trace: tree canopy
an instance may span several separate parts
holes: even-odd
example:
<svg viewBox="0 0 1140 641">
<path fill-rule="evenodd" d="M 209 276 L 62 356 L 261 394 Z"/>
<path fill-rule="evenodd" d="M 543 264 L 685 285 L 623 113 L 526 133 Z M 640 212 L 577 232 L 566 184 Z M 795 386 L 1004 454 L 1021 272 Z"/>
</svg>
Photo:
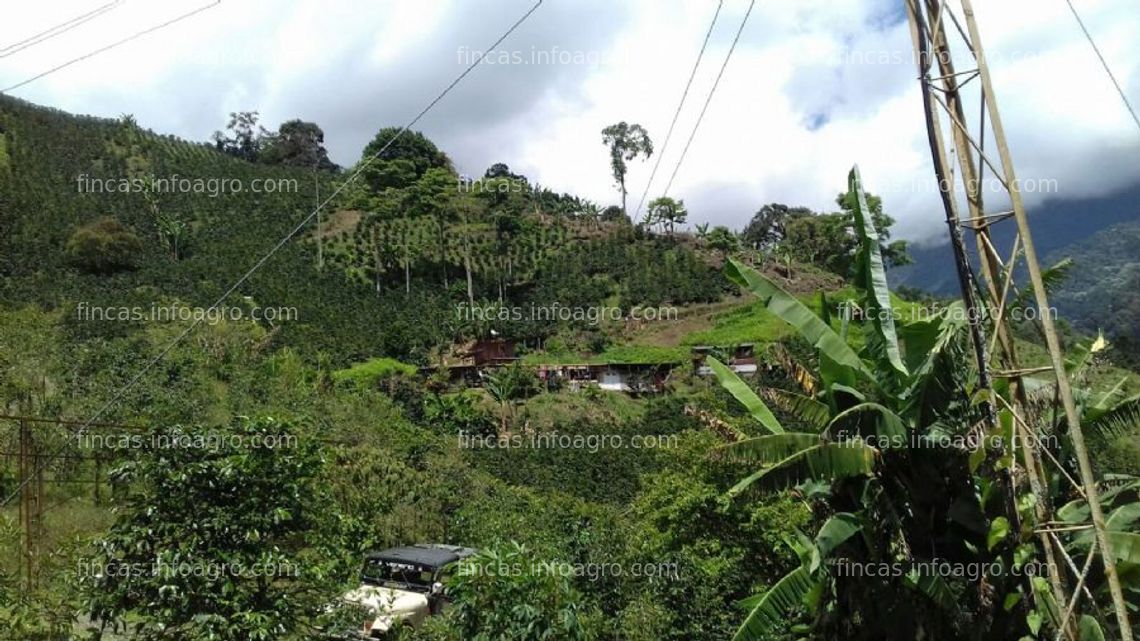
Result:
<svg viewBox="0 0 1140 641">
<path fill-rule="evenodd" d="M 627 192 L 626 185 L 626 178 L 629 162 L 640 156 L 648 158 L 653 154 L 653 144 L 645 128 L 638 124 L 630 124 L 622 121 L 602 129 L 603 142 L 609 149 L 610 156 L 611 172 L 619 189 L 622 200 L 622 212 L 628 214 L 626 203 Z"/>
<path fill-rule="evenodd" d="M 277 132 L 267 136 L 262 145 L 260 161 L 267 164 L 276 164 L 311 168 L 328 171 L 337 169 L 336 164 L 331 161 L 324 146 L 324 131 L 315 123 L 294 119 L 282 123 Z"/>
</svg>

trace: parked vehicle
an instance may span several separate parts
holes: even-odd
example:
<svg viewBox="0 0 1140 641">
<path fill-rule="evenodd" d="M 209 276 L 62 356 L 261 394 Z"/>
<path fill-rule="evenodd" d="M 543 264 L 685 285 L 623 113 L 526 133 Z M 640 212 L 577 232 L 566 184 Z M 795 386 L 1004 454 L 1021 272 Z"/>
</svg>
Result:
<svg viewBox="0 0 1140 641">
<path fill-rule="evenodd" d="M 441 613 L 447 603 L 443 588 L 443 580 L 450 569 L 461 560 L 476 553 L 475 549 L 443 544 L 417 544 L 410 546 L 397 547 L 367 554 L 360 574 L 361 586 L 343 595 L 343 600 L 368 612 L 368 616 L 359 630 L 358 639 L 382 638 L 397 624 L 416 626 L 428 617 Z"/>
</svg>

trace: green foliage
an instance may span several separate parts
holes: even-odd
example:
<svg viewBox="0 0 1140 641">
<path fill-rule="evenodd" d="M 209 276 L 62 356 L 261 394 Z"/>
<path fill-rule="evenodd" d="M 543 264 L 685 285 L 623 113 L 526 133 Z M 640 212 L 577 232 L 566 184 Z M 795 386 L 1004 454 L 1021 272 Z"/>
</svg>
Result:
<svg viewBox="0 0 1140 641">
<path fill-rule="evenodd" d="M 88 273 L 104 275 L 135 268 L 138 253 L 142 247 L 142 242 L 139 237 L 117 220 L 111 217 L 102 217 L 76 230 L 68 240 L 66 250 L 73 264 Z"/>
<path fill-rule="evenodd" d="M 521 641 L 538 641 L 548 639 L 583 641 L 596 637 L 591 625 L 596 625 L 597 614 L 584 610 L 569 578 L 558 572 L 557 560 L 540 558 L 522 545 L 512 542 L 505 545 L 487 549 L 461 563 L 447 587 L 453 602 L 452 616 L 463 638 L 473 641 L 491 641 L 501 639 L 517 639 Z"/>
<path fill-rule="evenodd" d="M 756 393 L 728 367 L 715 358 L 710 356 L 706 361 L 718 380 L 724 388 L 732 394 L 735 399 L 743 405 L 750 415 L 768 431 L 772 434 L 784 434 L 785 430 L 776 418 Z"/>
<path fill-rule="evenodd" d="M 321 529 L 336 524 L 336 515 L 330 513 L 315 482 L 321 462 L 311 442 L 297 440 L 295 429 L 270 419 L 243 420 L 231 430 L 184 430 L 178 428 L 157 432 L 131 460 L 112 474 L 128 491 L 114 525 L 95 547 L 92 566 L 99 569 L 87 576 L 91 618 L 114 626 L 125 620 L 137 638 L 158 638 L 176 631 L 181 638 L 230 640 L 273 639 L 300 629 L 319 614 L 331 587 L 322 581 L 328 562 L 321 550 Z"/>
<path fill-rule="evenodd" d="M 263 139 L 267 138 L 269 133 L 259 123 L 259 114 L 256 110 L 255 111 L 231 112 L 229 121 L 226 128 L 228 135 L 220 131 L 216 131 L 213 136 L 217 151 L 251 162 L 257 161 L 260 155 Z"/>
<path fill-rule="evenodd" d="M 1064 281 L 1056 284 L 1056 291 L 1050 291 L 1049 300 L 1063 318 L 1072 321 L 1076 328 L 1089 333 L 1102 331 L 1114 344 L 1113 360 L 1134 370 L 1140 370 L 1140 258 L 1140 224 L 1134 220 L 1111 226 L 1076 244 L 1041 260 L 1047 265 L 1072 265 L 1063 270 Z"/>
<path fill-rule="evenodd" d="M 263 143 L 259 159 L 261 163 L 302 167 L 327 171 L 336 169 L 336 165 L 328 157 L 327 151 L 324 147 L 324 133 L 316 123 L 294 119 L 282 123 L 277 132 L 269 135 Z"/>
<path fill-rule="evenodd" d="M 416 367 L 391 358 L 378 357 L 332 373 L 333 380 L 350 382 L 360 387 L 375 387 L 379 381 L 392 377 L 401 376 L 414 376 L 418 371 Z"/>
<path fill-rule="evenodd" d="M 466 390 L 462 392 L 450 394 L 431 394 L 424 399 L 425 407 L 424 418 L 434 431 L 448 437 L 456 437 L 461 434 L 480 436 L 490 436 L 496 433 L 495 423 L 491 415 L 481 407 L 480 397 L 475 390 Z"/>
<path fill-rule="evenodd" d="M 860 208 L 862 216 L 866 218 L 875 232 L 883 261 L 887 267 L 908 264 L 912 260 L 906 252 L 907 241 L 890 241 L 890 228 L 894 223 L 894 219 L 884 213 L 882 209 L 882 198 L 866 192 L 862 197 L 857 196 L 857 192 L 850 189 L 838 195 L 836 201 L 842 212 L 849 220 L 855 216 L 856 208 Z"/>
<path fill-rule="evenodd" d="M 894 377 L 901 379 L 909 376 L 906 367 L 903 363 L 894 321 L 894 312 L 888 288 L 882 248 L 879 241 L 879 234 L 873 221 L 873 212 L 863 191 L 859 172 L 856 166 L 851 171 L 849 177 L 849 197 L 841 199 L 840 203 L 847 203 L 852 214 L 857 237 L 860 243 L 856 258 L 857 282 L 867 291 L 865 312 L 875 329 L 867 335 L 875 342 L 868 348 L 883 351 Z"/>
<path fill-rule="evenodd" d="M 82 301 L 109 307 L 140 306 L 176 299 L 189 306 L 208 307 L 240 276 L 313 210 L 314 175 L 310 169 L 254 164 L 214 150 L 211 145 L 191 143 L 136 128 L 118 120 L 77 117 L 0 95 L 0 114 L 12 162 L 0 198 L 0 301 L 9 306 L 37 305 L 52 309 Z M 377 355 L 425 364 L 432 349 L 452 338 L 447 326 L 455 316 L 451 302 L 436 286 L 415 287 L 405 296 L 377 297 L 368 286 L 348 279 L 340 269 L 317 269 L 316 248 L 304 231 L 282 247 L 223 304 L 234 307 L 247 297 L 261 306 L 296 309 L 295 320 L 273 324 L 272 347 L 290 346 L 311 363 L 319 352 L 331 356 L 339 367 Z M 185 192 L 158 193 L 162 214 L 186 225 L 189 253 L 181 251 L 176 262 L 167 243 L 147 241 L 162 238 L 146 193 L 110 193 L 76 187 L 77 178 L 117 180 L 136 175 L 143 177 L 239 180 L 247 188 L 215 197 Z M 144 241 L 131 257 L 135 270 L 116 272 L 113 278 L 91 278 L 74 268 L 65 247 L 73 230 L 94 220 L 93 212 L 108 212 Z M 111 339 L 138 330 L 138 324 L 75 322 L 70 327 L 87 339 Z M 253 181 L 283 181 L 281 190 L 256 192 L 250 188 Z M 319 172 L 320 194 L 332 194 L 331 179 Z"/>
<path fill-rule="evenodd" d="M 791 207 L 777 203 L 770 203 L 765 205 L 753 215 L 741 234 L 743 242 L 748 246 L 754 249 L 770 251 L 785 238 L 789 222 L 802 217 L 814 215 L 810 209 L 803 207 Z"/>
<path fill-rule="evenodd" d="M 368 163 L 360 177 L 372 191 L 378 193 L 390 188 L 406 188 L 422 177 L 431 169 L 442 169 L 451 172 L 451 160 L 419 131 L 404 131 L 401 135 L 399 127 L 387 127 L 379 131 L 365 147 L 362 154 L 362 162 Z"/>
<path fill-rule="evenodd" d="M 627 213 L 626 206 L 626 198 L 627 194 L 625 177 L 628 171 L 627 163 L 640 156 L 648 158 L 653 154 L 653 145 L 646 130 L 639 124 L 627 124 L 625 120 L 602 129 L 603 142 L 609 150 L 610 156 L 611 172 L 618 187 L 622 198 L 622 213 Z"/>
<path fill-rule="evenodd" d="M 73 629 L 71 612 L 68 608 L 71 604 L 58 602 L 58 596 L 53 594 L 35 593 L 27 593 L 22 588 L 10 590 L 8 594 L 0 589 L 0 623 L 4 628 L 10 639 L 21 641 L 63 641 L 69 639 Z M 48 602 L 49 598 L 55 603 Z"/>
<path fill-rule="evenodd" d="M 804 629 L 823 637 L 857 634 L 875 638 L 912 638 L 931 626 L 945 627 L 946 638 L 969 638 L 961 618 L 989 617 L 992 638 L 1018 633 L 1011 623 L 992 613 L 992 604 L 962 601 L 954 595 L 975 587 L 922 570 L 931 536 L 938 539 L 939 554 L 965 562 L 1010 561 L 1006 515 L 990 514 L 990 502 L 979 498 L 978 485 L 997 489 L 992 480 L 974 477 L 963 453 L 926 444 L 931 435 L 962 434 L 981 419 L 973 404 L 966 402 L 968 370 L 952 346 L 961 341 L 963 324 L 946 312 L 913 328 L 904 347 L 894 326 L 892 303 L 883 273 L 880 236 L 867 212 L 872 210 L 862 190 L 857 170 L 852 171 L 848 198 L 859 242 L 856 260 L 857 305 L 864 313 L 862 347 L 857 350 L 831 327 L 829 315 L 820 316 L 763 275 L 732 260 L 727 269 L 732 280 L 759 296 L 767 309 L 794 328 L 817 352 L 822 387 L 809 402 L 784 402 L 781 409 L 807 412 L 801 423 L 819 427 L 821 399 L 830 409 L 830 419 L 820 432 L 788 432 L 756 394 L 730 370 L 713 364 L 714 372 L 771 433 L 726 445 L 719 451 L 730 460 L 748 463 L 755 470 L 730 490 L 734 495 L 758 483 L 768 488 L 830 488 L 823 496 L 825 512 L 846 511 L 850 522 L 825 524 L 824 546 L 802 541 L 795 546 L 803 565 L 746 603 L 751 611 L 735 638 L 756 640 L 778 629 L 786 615 L 801 612 Z M 832 575 L 825 569 L 828 555 L 836 562 L 889 561 L 912 570 L 883 580 Z M 1006 590 L 1021 589 L 1008 578 L 986 577 Z M 924 597 L 915 603 L 904 595 L 915 591 Z M 863 537 L 851 537 L 855 524 L 865 532 Z"/>
<path fill-rule="evenodd" d="M 55 397 L 64 369 L 60 361 L 61 353 L 60 344 L 62 337 L 57 325 L 58 316 L 29 307 L 11 311 L 0 310 L 0 398 L 7 413 L 44 412 L 54 409 Z"/>
<path fill-rule="evenodd" d="M 0 130 L 0 173 L 9 169 L 10 157 L 8 150 L 7 136 Z"/>
<path fill-rule="evenodd" d="M 624 576 L 469 576 L 466 612 L 437 617 L 401 639 L 517 638 L 693 639 L 730 638 L 746 619 L 783 638 L 1017 638 L 1025 632 L 1025 605 L 999 608 L 1006 596 L 1023 596 L 1001 576 L 982 585 L 917 572 L 889 578 L 835 576 L 832 564 L 841 561 L 1009 563 L 1018 531 L 986 541 L 1004 498 L 989 469 L 1001 453 L 992 451 L 978 468 L 961 452 L 869 443 L 872 437 L 963 435 L 980 421 L 981 411 L 969 394 L 958 308 L 928 321 L 886 324 L 837 319 L 835 309 L 848 298 L 861 310 L 891 306 L 872 247 L 888 252 L 872 197 L 852 206 L 846 233 L 859 289 L 806 298 L 730 266 L 762 300 L 718 315 L 713 329 L 683 335 L 682 344 L 768 343 L 805 333 L 769 355 L 761 387 L 724 377 L 751 408 L 728 412 L 732 430 L 723 430 L 702 410 L 725 411 L 732 394 L 684 375 L 661 397 L 541 393 L 527 368 L 502 369 L 483 390 L 444 393 L 445 382 L 413 379 L 414 365 L 434 362 L 454 339 L 498 332 L 546 342 L 559 358 L 624 362 L 685 362 L 686 346 L 619 344 L 612 329 L 576 321 L 463 323 L 454 310 L 464 299 L 511 306 L 674 305 L 715 301 L 735 287 L 702 253 L 629 227 L 623 213 L 530 184 L 504 166 L 488 173 L 487 190 L 464 193 L 442 152 L 418 143 L 381 161 L 369 182 L 346 190 L 354 208 L 325 217 L 322 269 L 307 231 L 286 245 L 227 302 L 297 307 L 296 323 L 209 323 L 164 355 L 186 323 L 93 323 L 72 315 L 76 300 L 111 305 L 207 305 L 311 210 L 314 193 L 238 195 L 222 200 L 163 194 L 160 214 L 186 227 L 173 233 L 142 196 L 78 193 L 58 176 L 209 175 L 313 181 L 312 169 L 249 163 L 203 147 L 99 119 L 78 119 L 0 97 L 10 162 L 0 202 L 0 289 L 0 395 L 49 415 L 89 417 L 146 362 L 165 355 L 102 419 L 158 426 L 196 417 L 205 424 L 226 424 L 234 414 L 280 417 L 197 434 L 286 429 L 305 445 L 287 450 L 108 452 L 104 464 L 122 469 L 113 490 L 100 485 L 117 522 L 105 532 L 111 509 L 92 507 L 87 483 L 98 471 L 90 461 L 53 465 L 49 474 L 71 483 L 48 488 L 75 528 L 56 535 L 43 590 L 24 596 L 6 566 L 0 567 L 0 625 L 10 636 L 53 639 L 72 628 L 78 597 L 72 562 L 60 540 L 67 538 L 102 560 L 203 559 L 250 563 L 266 558 L 299 564 L 301 575 L 260 583 L 253 577 L 189 577 L 172 584 L 103 575 L 89 594 L 106 621 L 142 638 L 308 638 L 324 607 L 352 584 L 362 551 L 411 542 L 437 541 L 482 547 L 503 558 L 621 564 Z M 93 279 L 69 268 L 58 249 L 92 211 L 111 211 L 142 238 L 135 270 Z M 1135 417 L 1124 403 L 1135 391 L 1123 387 L 1112 395 L 1080 398 L 1092 439 L 1096 417 L 1109 438 Z M 479 449 L 457 446 L 456 434 L 581 437 L 582 448 Z M 1125 575 L 1135 577 L 1134 512 L 1126 500 L 1111 511 Z M 658 449 L 589 447 L 612 435 L 669 436 Z M 747 475 L 784 491 L 734 498 L 725 491 Z M 633 576 L 630 568 L 642 563 L 670 563 L 676 575 Z M 753 617 L 736 605 L 751 594 L 772 595 Z M 1089 347 L 1073 368 L 1091 370 L 1104 354 Z M 790 575 L 809 577 L 807 590 L 775 590 Z M 1079 564 L 1090 548 L 1079 535 L 1065 537 Z M 63 430 L 43 433 L 43 447 L 65 446 Z M 723 435 L 768 434 L 726 449 Z M 14 488 L 11 465 L 0 467 L 0 492 Z M 763 237 L 778 244 L 794 213 Z M 15 540 L 12 515 L 0 513 L 5 540 Z M 726 257 L 735 249 L 714 244 L 716 228 L 703 241 Z M 337 442 L 318 451 L 309 442 L 317 436 Z M 332 177 L 317 175 L 323 195 L 331 192 Z M 511 422 L 496 427 L 495 404 Z"/>
<path fill-rule="evenodd" d="M 729 254 L 738 250 L 740 246 L 740 240 L 736 234 L 730 229 L 724 226 L 718 225 L 709 232 L 706 238 L 709 247 L 720 252 L 724 258 Z"/>
<path fill-rule="evenodd" d="M 664 458 L 668 457 L 675 441 L 666 425 L 636 418 L 621 423 L 616 417 L 602 420 L 581 416 L 552 419 L 549 423 L 528 405 L 521 409 L 527 420 L 516 419 L 509 434 L 500 428 L 498 437 L 483 441 L 471 441 L 469 456 L 473 465 L 509 483 L 552 492 L 561 492 L 599 503 L 622 503 L 631 499 L 640 488 L 640 480 L 644 475 L 660 468 Z M 635 438 L 642 447 L 634 447 Z"/>
<path fill-rule="evenodd" d="M 847 276 L 850 272 L 854 252 L 858 243 L 849 231 L 849 218 L 843 214 L 831 213 L 792 217 L 786 224 L 784 235 L 779 247 L 790 254 L 794 259 L 815 265 L 842 276 Z"/>
<path fill-rule="evenodd" d="M 759 297 L 767 309 L 790 325 L 823 355 L 825 379 L 836 382 L 850 382 L 857 373 L 866 381 L 875 381 L 870 371 L 853 349 L 811 309 L 767 278 L 735 261 L 731 261 L 725 268 L 730 278 Z"/>
<path fill-rule="evenodd" d="M 631 505 L 634 527 L 629 536 L 630 558 L 677 563 L 677 579 L 632 583 L 629 588 L 652 595 L 669 615 L 657 623 L 658 638 L 678 641 L 703 638 L 729 638 L 740 622 L 735 604 L 759 585 L 772 583 L 789 570 L 788 564 L 776 552 L 783 540 L 808 523 L 810 516 L 805 504 L 790 497 L 773 497 L 761 502 L 727 501 L 720 488 L 733 467 L 720 461 L 699 466 L 716 439 L 710 433 L 689 433 L 676 453 L 668 470 L 649 476 L 643 491 Z"/>
<path fill-rule="evenodd" d="M 780 204 L 765 205 L 752 219 L 743 233 L 745 242 L 754 248 L 785 253 L 799 261 L 816 265 L 844 277 L 850 275 L 863 232 L 857 227 L 856 214 L 863 218 L 864 223 L 860 223 L 875 234 L 881 259 L 887 267 L 910 263 L 905 241 L 890 241 L 890 228 L 895 221 L 883 212 L 881 198 L 872 194 L 863 194 L 863 201 L 858 201 L 853 191 L 848 190 L 835 199 L 841 211 L 833 213 L 817 213 L 802 207 L 793 208 Z"/>
<path fill-rule="evenodd" d="M 673 235 L 676 224 L 683 224 L 687 220 L 688 212 L 682 200 L 676 200 L 670 197 L 663 196 L 648 202 L 648 209 L 644 221 L 647 226 L 652 227 L 659 224 L 666 229 L 669 234 Z"/>
</svg>

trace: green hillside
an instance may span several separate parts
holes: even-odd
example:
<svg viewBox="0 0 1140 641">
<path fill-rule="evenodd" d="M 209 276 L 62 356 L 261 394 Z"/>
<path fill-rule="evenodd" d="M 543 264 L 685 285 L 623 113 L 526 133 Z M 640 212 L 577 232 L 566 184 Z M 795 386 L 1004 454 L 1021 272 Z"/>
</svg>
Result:
<svg viewBox="0 0 1140 641">
<path fill-rule="evenodd" d="M 314 210 L 318 194 L 330 194 L 341 182 L 330 174 L 250 164 L 205 146 L 143 131 L 131 122 L 81 118 L 0 96 L 0 122 L 7 158 L 0 180 L 0 299 L 14 306 L 33 304 L 49 309 L 73 309 L 81 302 L 100 307 L 149 307 L 157 301 L 207 308 Z M 290 309 L 296 319 L 273 326 L 273 345 L 291 347 L 311 359 L 321 354 L 343 364 L 381 354 L 421 363 L 454 340 L 488 330 L 457 320 L 455 307 L 464 301 L 462 259 L 450 246 L 441 256 L 429 242 L 442 232 L 449 240 L 477 238 L 482 241 L 475 278 L 482 301 L 521 306 L 557 302 L 567 306 L 601 305 L 606 300 L 630 304 L 683 303 L 714 300 L 725 290 L 725 280 L 689 250 L 618 225 L 596 225 L 601 234 L 539 219 L 544 204 L 520 197 L 511 204 L 515 233 L 506 240 L 485 222 L 477 230 L 456 220 L 440 228 L 433 218 L 384 202 L 342 230 L 323 230 L 323 267 L 318 268 L 315 221 L 280 248 L 226 299 L 226 304 Z M 73 265 L 65 248 L 75 231 L 104 217 L 114 218 L 142 241 L 128 268 L 110 275 L 85 273 Z M 175 177 L 239 182 L 243 192 L 208 196 L 197 193 L 90 193 L 93 184 L 126 178 Z M 184 248 L 176 260 L 162 240 L 160 218 L 185 225 Z M 72 330 L 83 335 L 116 336 L 125 331 L 120 323 L 76 324 Z M 543 338 L 552 328 L 522 323 L 506 330 L 525 338 Z M 256 181 L 286 181 L 283 192 L 253 193 L 250 186 Z M 493 272 L 501 250 L 510 260 L 510 283 Z M 637 266 L 659 262 L 665 266 L 651 282 Z M 336 202 L 357 203 L 354 184 Z M 409 243 L 415 244 L 409 259 L 394 254 Z M 384 254 L 377 269 L 373 249 Z"/>
<path fill-rule="evenodd" d="M 16 500 L 0 507 L 0 630 L 17 641 L 128 639 L 329 641 L 381 616 L 349 605 L 366 552 L 417 543 L 448 543 L 481 550 L 440 580 L 451 606 L 416 628 L 399 626 L 394 638 L 406 640 L 525 639 L 628 641 L 712 639 L 1026 639 L 1056 626 L 1041 622 L 1045 588 L 1003 573 L 934 575 L 908 570 L 940 563 L 993 568 L 1044 562 L 1033 537 L 1038 499 L 1012 449 L 1014 415 L 979 390 L 961 305 L 945 300 L 930 311 L 887 290 L 883 269 L 890 224 L 853 169 L 838 214 L 794 213 L 800 251 L 742 249 L 732 229 L 677 232 L 683 201 L 655 202 L 663 217 L 635 224 L 620 210 L 538 187 L 500 163 L 477 189 L 461 179 L 445 152 L 418 132 L 394 142 L 394 129 L 381 129 L 354 167 L 302 169 L 235 154 L 233 148 L 171 139 L 119 120 L 78 117 L 0 96 L 0 413 L 35 419 L 20 432 L 20 418 L 0 418 L 0 495 L 44 508 L 39 524 L 26 525 Z M 1114 518 L 1130 599 L 1136 592 L 1135 495 L 1138 378 L 1115 367 L 1102 342 L 1066 335 L 1071 377 Z M 1053 381 L 1041 374 L 1030 381 L 1029 427 L 1063 468 L 1044 479 L 1059 507 L 1080 497 L 1063 482 L 1077 469 L 1070 439 L 1058 425 Z M 539 379 L 537 364 L 642 364 L 641 374 L 669 361 L 682 364 L 648 387 L 621 393 Z M 95 190 L 91 186 L 178 177 L 211 185 L 283 185 L 282 189 L 225 193 Z M 700 376 L 688 363 L 693 346 L 712 346 L 716 358 L 752 342 L 762 368 L 745 378 L 709 358 L 713 376 Z M 516 341 L 521 359 L 508 367 L 456 367 L 475 340 L 493 337 Z M 1095 555 L 1085 536 L 1087 515 L 1078 505 L 1056 510 L 1066 545 L 1078 564 Z M 891 577 L 847 576 L 839 568 L 874 561 L 908 568 Z M 1016 328 L 1026 364 L 1045 362 L 1032 327 Z M 226 293 L 224 305 L 242 314 L 194 319 Z M 322 198 L 337 193 L 320 220 L 301 226 Z M 16 459 L 31 450 L 45 490 Z M 1107 588 L 1099 577 L 1087 587 L 1103 610 Z M 1114 631 L 1107 616 L 1081 622 Z M 203 572 L 160 573 L 174 566 Z"/>
<path fill-rule="evenodd" d="M 1071 320 L 1074 326 L 1086 332 L 1102 331 L 1115 341 L 1123 359 L 1134 368 L 1140 364 L 1140 220 L 1112 226 L 1083 241 L 1050 256 L 1052 263 L 1068 258 L 1074 263 L 1051 300 L 1064 318 Z"/>
</svg>

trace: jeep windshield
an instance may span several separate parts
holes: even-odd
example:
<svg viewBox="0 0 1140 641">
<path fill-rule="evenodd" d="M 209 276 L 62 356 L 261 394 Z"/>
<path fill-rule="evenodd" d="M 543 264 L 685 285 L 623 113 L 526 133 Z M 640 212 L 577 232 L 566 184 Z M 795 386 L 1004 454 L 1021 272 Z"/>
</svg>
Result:
<svg viewBox="0 0 1140 641">
<path fill-rule="evenodd" d="M 365 561 L 361 574 L 363 582 L 386 587 L 394 587 L 411 588 L 422 591 L 429 591 L 432 585 L 434 577 L 434 571 L 423 566 L 381 559 L 369 559 Z"/>
</svg>

